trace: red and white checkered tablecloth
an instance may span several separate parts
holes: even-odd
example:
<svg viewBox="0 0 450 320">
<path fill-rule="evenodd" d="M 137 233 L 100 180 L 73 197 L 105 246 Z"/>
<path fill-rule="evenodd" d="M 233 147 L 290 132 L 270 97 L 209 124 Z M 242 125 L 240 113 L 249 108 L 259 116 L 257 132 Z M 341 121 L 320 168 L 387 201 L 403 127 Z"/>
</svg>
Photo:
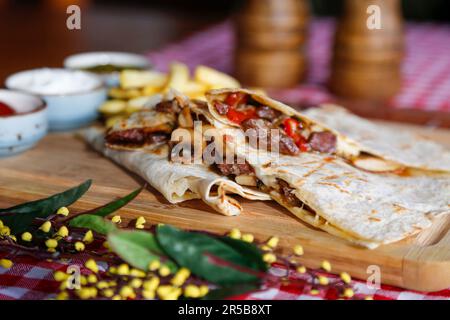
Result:
<svg viewBox="0 0 450 320">
<path fill-rule="evenodd" d="M 450 111 L 450 25 L 426 23 L 407 23 L 406 28 L 406 56 L 403 63 L 403 86 L 400 93 L 390 101 L 389 105 L 394 108 L 415 109 L 434 111 Z M 147 54 L 157 69 L 166 70 L 170 62 L 175 60 L 186 63 L 192 68 L 201 63 L 229 73 L 232 71 L 232 58 L 234 47 L 234 39 L 231 22 L 227 21 L 209 29 L 198 33 L 180 42 L 172 44 L 163 49 Z M 294 88 L 282 90 L 272 90 L 269 94 L 274 97 L 291 104 L 314 104 L 333 101 L 334 97 L 326 88 L 325 83 L 329 73 L 329 66 L 335 21 L 331 19 L 317 19 L 312 22 L 309 42 L 308 46 L 309 74 L 305 83 Z"/>
<path fill-rule="evenodd" d="M 391 102 L 392 108 L 412 108 L 428 110 L 450 111 L 450 25 L 437 25 L 436 24 L 408 24 L 406 30 L 407 54 L 403 65 L 404 85 L 402 90 Z M 204 64 L 230 73 L 234 41 L 230 22 L 226 22 L 194 35 L 180 42 L 172 44 L 160 51 L 147 53 L 157 69 L 167 70 L 168 63 L 175 60 L 187 63 L 191 68 L 199 64 Z M 14 258 L 14 266 L 10 269 L 0 268 L 0 299 L 46 299 L 53 298 L 58 288 L 58 283 L 53 280 L 53 271 L 66 269 L 69 261 L 56 261 L 52 262 L 25 257 Z M 334 20 L 323 19 L 313 21 L 309 46 L 310 72 L 306 83 L 295 88 L 270 92 L 277 97 L 282 97 L 284 101 L 296 104 L 304 103 L 313 104 L 333 100 L 333 96 L 326 90 L 324 84 L 327 77 Z M 441 299 L 450 300 L 450 289 L 432 293 L 423 293 L 405 290 L 390 286 L 383 286 L 379 289 L 369 288 L 364 281 L 353 281 L 357 293 L 363 295 L 371 295 L 378 300 L 429 299 Z M 322 292 L 318 295 L 310 295 L 297 286 L 280 284 L 271 286 L 262 291 L 237 297 L 238 299 L 255 300 L 272 299 L 281 300 L 331 299 L 336 298 L 329 292 Z M 78 255 L 69 263 L 83 265 L 84 256 Z M 286 271 L 278 267 L 273 267 L 270 272 L 278 273 Z M 0 258 L 5 258 L 5 253 L 0 253 Z"/>
<path fill-rule="evenodd" d="M 55 261 L 39 260 L 29 257 L 22 257 L 14 258 L 14 264 L 12 268 L 8 269 L 0 268 L 0 300 L 16 300 L 21 299 L 32 300 L 51 299 L 55 297 L 60 284 L 53 279 L 53 273 L 58 270 L 65 271 L 68 265 L 78 264 L 83 274 L 90 272 L 83 267 L 83 265 L 86 259 L 86 255 L 80 254 L 73 257 L 72 261 Z M 317 300 L 335 299 L 338 298 L 333 290 L 323 290 L 317 295 L 310 294 L 310 288 L 300 286 L 296 284 L 271 284 L 262 290 L 257 292 L 233 297 L 233 299 L 242 300 Z M 408 291 L 391 286 L 383 285 L 378 289 L 372 288 L 366 285 L 365 281 L 353 280 L 352 282 L 356 295 L 360 297 L 371 296 L 376 300 L 450 300 L 450 288 L 439 292 L 429 293 L 424 293 L 413 291 Z M 287 270 L 282 267 L 277 266 L 270 268 L 270 272 L 276 275 L 285 275 Z M 307 277 L 291 271 L 289 279 L 299 279 Z M 331 281 L 338 276 L 330 274 L 320 273 L 326 275 Z M 0 253 L 0 258 L 8 258 L 4 253 Z M 100 264 L 100 271 L 105 269 L 105 265 Z"/>
</svg>

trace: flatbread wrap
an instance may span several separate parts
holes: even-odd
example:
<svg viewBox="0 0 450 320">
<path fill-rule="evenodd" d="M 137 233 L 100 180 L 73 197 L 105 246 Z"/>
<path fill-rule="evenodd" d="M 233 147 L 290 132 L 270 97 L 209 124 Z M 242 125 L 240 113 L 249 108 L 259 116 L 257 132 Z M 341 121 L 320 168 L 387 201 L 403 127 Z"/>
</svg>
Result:
<svg viewBox="0 0 450 320">
<path fill-rule="evenodd" d="M 167 144 L 160 144 L 152 146 L 147 146 L 145 152 L 141 150 L 133 151 L 116 150 L 106 147 L 103 130 L 96 128 L 90 128 L 81 132 L 81 136 L 96 150 L 127 169 L 137 174 L 162 194 L 171 203 L 178 203 L 192 199 L 201 199 L 208 205 L 217 211 L 228 216 L 234 216 L 240 214 L 243 209 L 239 202 L 227 194 L 236 194 L 251 200 L 269 200 L 270 198 L 267 194 L 243 187 L 225 177 L 218 175 L 203 165 L 187 165 L 170 162 L 168 158 L 169 150 Z"/>
<path fill-rule="evenodd" d="M 266 134 L 271 144 L 278 145 L 278 149 L 281 154 L 292 156 L 296 156 L 304 152 L 312 152 L 339 156 L 354 166 L 367 171 L 384 173 L 388 172 L 403 175 L 409 174 L 416 170 L 443 172 L 450 172 L 450 152 L 443 147 L 436 143 L 406 132 L 397 132 L 362 119 L 340 108 L 329 106 L 304 112 L 300 112 L 282 103 L 261 94 L 245 89 L 221 89 L 209 91 L 206 95 L 211 115 L 220 122 L 230 126 L 238 127 L 245 131 L 251 129 L 261 132 L 277 129 L 280 135 Z"/>
<path fill-rule="evenodd" d="M 380 175 L 359 170 L 339 158 L 326 156 L 319 153 L 303 153 L 298 156 L 278 156 L 239 144 L 236 152 L 244 156 L 262 185 L 261 189 L 271 194 L 272 198 L 308 224 L 355 243 L 370 248 L 375 248 L 380 245 L 395 242 L 415 234 L 431 226 L 435 218 L 450 213 L 450 178 L 444 176 L 430 177 L 425 175 L 404 177 L 396 175 Z"/>
</svg>

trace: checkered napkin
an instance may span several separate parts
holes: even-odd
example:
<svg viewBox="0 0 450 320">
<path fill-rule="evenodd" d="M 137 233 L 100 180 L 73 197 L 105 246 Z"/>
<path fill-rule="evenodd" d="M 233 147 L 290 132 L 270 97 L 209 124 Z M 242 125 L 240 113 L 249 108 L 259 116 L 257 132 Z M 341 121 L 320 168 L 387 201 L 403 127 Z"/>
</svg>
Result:
<svg viewBox="0 0 450 320">
<path fill-rule="evenodd" d="M 403 86 L 398 95 L 388 103 L 392 108 L 415 109 L 434 111 L 450 111 L 450 25 L 446 25 L 426 23 L 407 23 L 406 28 L 406 56 L 402 66 L 403 80 Z M 183 62 L 194 68 L 197 64 L 204 64 L 226 72 L 232 72 L 232 59 L 235 42 L 232 30 L 232 23 L 228 21 L 196 34 L 180 42 L 172 44 L 161 50 L 147 53 L 157 69 L 165 71 L 169 63 L 175 60 Z M 329 67 L 335 21 L 331 19 L 317 19 L 312 22 L 309 42 L 308 46 L 309 74 L 305 83 L 294 88 L 282 90 L 273 90 L 268 93 L 273 97 L 295 105 L 304 104 L 308 105 L 326 102 L 331 102 L 335 99 L 331 93 L 327 91 L 325 84 L 329 74 Z"/>
<path fill-rule="evenodd" d="M 79 254 L 74 256 L 72 260 L 68 261 L 55 261 L 39 260 L 29 257 L 24 257 L 14 258 L 14 264 L 12 268 L 8 269 L 0 268 L 0 300 L 13 300 L 24 299 L 29 300 L 48 299 L 55 298 L 59 285 L 53 278 L 53 273 L 58 270 L 65 271 L 68 265 L 79 265 L 83 274 L 88 270 L 83 270 L 83 264 L 87 258 L 84 254 Z M 322 290 L 319 294 L 315 295 L 310 294 L 310 288 L 300 286 L 296 284 L 270 284 L 260 291 L 235 297 L 232 299 L 243 300 L 319 300 L 334 299 L 338 298 L 334 290 Z M 368 287 L 364 281 L 355 280 L 352 282 L 357 296 L 372 296 L 377 300 L 422 300 L 427 299 L 446 300 L 450 300 L 450 289 L 445 290 L 433 293 L 423 293 L 412 291 L 406 291 L 402 289 L 390 286 L 383 286 L 379 289 Z M 282 276 L 286 274 L 286 269 L 281 266 L 275 266 L 268 271 L 272 274 Z M 289 277 L 292 280 L 306 278 L 307 276 L 291 271 Z M 335 275 L 327 274 L 322 274 L 329 278 L 330 282 L 337 278 Z M 0 253 L 0 258 L 8 258 L 4 253 Z M 100 265 L 100 269 L 104 269 L 105 266 Z"/>
</svg>

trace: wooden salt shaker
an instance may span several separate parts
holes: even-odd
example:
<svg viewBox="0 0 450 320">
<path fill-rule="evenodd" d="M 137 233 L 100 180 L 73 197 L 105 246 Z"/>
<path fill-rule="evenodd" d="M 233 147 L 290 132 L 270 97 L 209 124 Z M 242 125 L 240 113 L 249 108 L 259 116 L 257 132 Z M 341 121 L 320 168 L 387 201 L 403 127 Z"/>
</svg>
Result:
<svg viewBox="0 0 450 320">
<path fill-rule="evenodd" d="M 309 15 L 309 8 L 306 0 L 247 0 L 244 6 L 237 15 L 235 23 L 236 42 L 235 61 L 235 73 L 237 77 L 244 85 L 251 86 L 275 88 L 294 86 L 303 80 L 306 71 L 306 63 L 304 46 L 306 41 L 307 23 Z"/>
<path fill-rule="evenodd" d="M 335 36 L 334 55 L 332 61 L 332 69 L 329 81 L 330 90 L 342 97 L 354 99 L 363 99 L 376 101 L 388 99 L 399 91 L 401 84 L 401 63 L 403 56 L 403 31 L 400 2 L 399 0 L 346 0 L 343 15 L 338 23 Z M 374 14 L 379 9 L 381 25 L 370 24 L 378 22 Z"/>
</svg>

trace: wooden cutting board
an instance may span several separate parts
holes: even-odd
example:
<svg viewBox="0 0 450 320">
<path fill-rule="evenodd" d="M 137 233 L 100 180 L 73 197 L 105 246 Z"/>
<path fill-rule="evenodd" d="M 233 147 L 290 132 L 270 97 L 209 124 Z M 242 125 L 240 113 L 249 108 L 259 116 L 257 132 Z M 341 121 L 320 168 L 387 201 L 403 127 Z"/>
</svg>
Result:
<svg viewBox="0 0 450 320">
<path fill-rule="evenodd" d="M 412 238 L 373 250 L 358 248 L 341 239 L 307 226 L 274 202 L 262 202 L 239 199 L 245 208 L 243 214 L 237 217 L 225 217 L 213 211 L 199 200 L 193 200 L 177 205 L 169 204 L 155 189 L 149 188 L 130 204 L 119 212 L 122 217 L 132 219 L 142 214 L 150 224 L 165 223 L 188 229 L 203 230 L 222 234 L 233 228 L 238 228 L 244 232 L 253 233 L 260 241 L 274 235 L 279 236 L 283 250 L 290 250 L 296 244 L 302 244 L 306 251 L 302 261 L 308 266 L 316 269 L 324 258 L 332 263 L 333 272 L 347 271 L 354 277 L 366 280 L 371 274 L 371 270 L 379 269 L 382 283 L 423 291 L 436 291 L 450 287 L 450 216 L 436 221 L 433 227 Z M 84 197 L 70 208 L 74 211 L 89 209 L 103 204 L 127 193 L 144 183 L 142 179 L 124 170 L 92 150 L 70 133 L 49 135 L 32 150 L 12 158 L 0 159 L 0 207 L 8 207 L 18 203 L 45 197 L 76 185 L 89 178 L 94 180 L 93 186 Z M 403 127 L 422 132 L 435 140 L 450 146 L 450 130 L 434 130 L 394 124 L 399 130 Z"/>
</svg>

